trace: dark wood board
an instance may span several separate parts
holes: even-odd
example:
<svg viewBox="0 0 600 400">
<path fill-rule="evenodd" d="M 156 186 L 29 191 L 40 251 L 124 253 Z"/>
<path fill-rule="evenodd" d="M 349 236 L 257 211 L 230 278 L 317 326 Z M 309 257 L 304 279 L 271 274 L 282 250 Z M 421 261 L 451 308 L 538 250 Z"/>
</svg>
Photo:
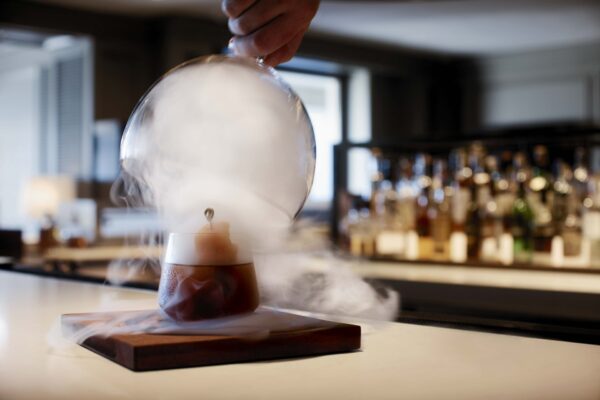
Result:
<svg viewBox="0 0 600 400">
<path fill-rule="evenodd" d="M 133 333 L 107 335 L 92 335 L 82 342 L 82 346 L 116 363 L 134 371 L 144 371 L 267 360 L 348 352 L 360 349 L 361 343 L 361 326 L 321 320 L 278 311 L 269 311 L 279 319 L 272 330 L 265 326 L 271 333 L 257 337 L 222 335 L 163 334 Z M 92 324 L 100 324 L 108 318 L 119 318 L 120 312 L 108 313 L 68 314 L 62 315 L 62 326 L 65 333 L 86 327 Z M 289 328 L 282 328 L 285 324 Z"/>
</svg>

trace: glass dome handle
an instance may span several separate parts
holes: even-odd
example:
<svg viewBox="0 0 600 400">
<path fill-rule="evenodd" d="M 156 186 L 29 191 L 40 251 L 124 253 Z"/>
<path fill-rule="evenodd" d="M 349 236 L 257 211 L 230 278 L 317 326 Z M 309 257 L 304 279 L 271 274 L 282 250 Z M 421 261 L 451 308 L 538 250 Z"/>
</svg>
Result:
<svg viewBox="0 0 600 400">
<path fill-rule="evenodd" d="M 231 56 L 238 56 L 233 46 L 234 38 L 231 38 L 228 43 L 228 45 L 225 53 Z M 264 65 L 265 57 L 264 55 L 260 55 L 262 56 L 255 57 L 255 61 L 260 65 Z"/>
</svg>

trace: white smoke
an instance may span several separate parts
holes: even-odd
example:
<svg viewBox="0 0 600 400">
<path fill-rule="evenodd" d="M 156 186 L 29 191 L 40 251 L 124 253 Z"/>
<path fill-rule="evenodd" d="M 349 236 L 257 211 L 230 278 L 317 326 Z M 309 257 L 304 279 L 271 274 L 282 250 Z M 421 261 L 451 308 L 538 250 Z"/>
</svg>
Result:
<svg viewBox="0 0 600 400">
<path fill-rule="evenodd" d="M 140 102 L 126 127 L 121 152 L 123 169 L 140 187 L 144 200 L 157 208 L 168 230 L 182 232 L 197 232 L 205 222 L 203 212 L 207 208 L 215 209 L 215 221 L 225 221 L 248 242 L 244 246 L 267 246 L 286 227 L 302 206 L 311 187 L 315 164 L 314 140 L 310 123 L 298 98 L 267 68 L 248 61 L 235 61 L 228 57 L 213 57 L 203 62 L 193 63 L 172 71 L 156 84 Z"/>
<path fill-rule="evenodd" d="M 350 263 L 328 251 L 326 241 L 303 233 L 303 229 L 289 235 L 291 222 L 304 203 L 311 186 L 315 163 L 314 142 L 311 126 L 300 101 L 270 70 L 245 61 L 235 61 L 218 57 L 177 69 L 158 82 L 140 102 L 129 121 L 122 144 L 123 179 L 113 196 L 134 207 L 151 207 L 157 210 L 167 232 L 197 232 L 205 224 L 204 209 L 215 209 L 215 220 L 229 223 L 239 241 L 236 245 L 250 248 L 256 255 L 254 259 L 263 306 L 298 309 L 323 314 L 381 320 L 393 320 L 398 312 L 399 298 L 397 293 L 386 289 L 376 289 L 354 273 Z M 215 325 L 220 332 L 238 324 L 236 317 L 182 326 L 157 321 L 155 311 L 105 323 L 75 333 L 73 337 L 80 342 L 91 335 L 114 333 L 126 328 L 128 332 L 190 332 L 212 332 Z M 146 264 L 123 261 L 111 265 L 109 278 L 120 283 L 129 279 Z M 149 237 L 144 243 L 154 245 L 161 242 Z M 257 321 L 267 321 L 258 315 Z"/>
</svg>

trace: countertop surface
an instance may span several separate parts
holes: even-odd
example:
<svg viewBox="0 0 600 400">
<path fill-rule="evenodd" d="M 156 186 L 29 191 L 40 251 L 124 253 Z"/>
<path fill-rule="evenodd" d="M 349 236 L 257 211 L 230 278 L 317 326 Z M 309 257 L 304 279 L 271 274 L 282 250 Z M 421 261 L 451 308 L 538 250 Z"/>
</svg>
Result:
<svg viewBox="0 0 600 400">
<path fill-rule="evenodd" d="M 363 337 L 363 350 L 354 353 L 275 361 L 138 373 L 132 372 L 78 346 L 63 347 L 56 327 L 59 316 L 64 313 L 86 312 L 110 309 L 141 309 L 155 307 L 156 300 L 153 292 L 58 280 L 11 272 L 0 271 L 0 399 L 104 399 L 117 398 L 150 399 L 396 399 L 600 399 L 600 346 L 397 323 L 379 324 Z"/>
<path fill-rule="evenodd" d="M 370 262 L 356 262 L 353 267 L 356 272 L 364 277 L 381 279 L 466 285 L 517 289 L 542 290 L 564 292 L 600 294 L 600 274 L 590 269 L 590 273 L 572 272 L 567 270 L 555 271 L 550 269 L 528 270 L 513 268 L 494 268 L 483 266 L 467 266 L 435 264 L 418 264 L 407 262 Z"/>
</svg>

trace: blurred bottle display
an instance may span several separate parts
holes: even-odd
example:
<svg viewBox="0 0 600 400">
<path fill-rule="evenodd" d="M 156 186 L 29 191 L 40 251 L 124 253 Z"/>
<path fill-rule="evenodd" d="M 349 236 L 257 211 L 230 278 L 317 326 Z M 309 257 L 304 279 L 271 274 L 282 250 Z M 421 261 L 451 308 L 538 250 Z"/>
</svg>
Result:
<svg viewBox="0 0 600 400">
<path fill-rule="evenodd" d="M 561 150 L 561 157 L 552 157 L 552 150 L 543 145 L 510 149 L 487 149 L 482 143 L 476 142 L 468 146 L 454 149 L 447 153 L 386 155 L 377 149 L 373 150 L 372 189 L 370 198 L 348 201 L 339 224 L 341 236 L 339 243 L 355 256 L 458 263 L 488 263 L 508 265 L 535 265 L 565 267 L 600 267 L 600 171 L 591 171 L 588 149 L 580 147 L 570 151 Z"/>
</svg>

